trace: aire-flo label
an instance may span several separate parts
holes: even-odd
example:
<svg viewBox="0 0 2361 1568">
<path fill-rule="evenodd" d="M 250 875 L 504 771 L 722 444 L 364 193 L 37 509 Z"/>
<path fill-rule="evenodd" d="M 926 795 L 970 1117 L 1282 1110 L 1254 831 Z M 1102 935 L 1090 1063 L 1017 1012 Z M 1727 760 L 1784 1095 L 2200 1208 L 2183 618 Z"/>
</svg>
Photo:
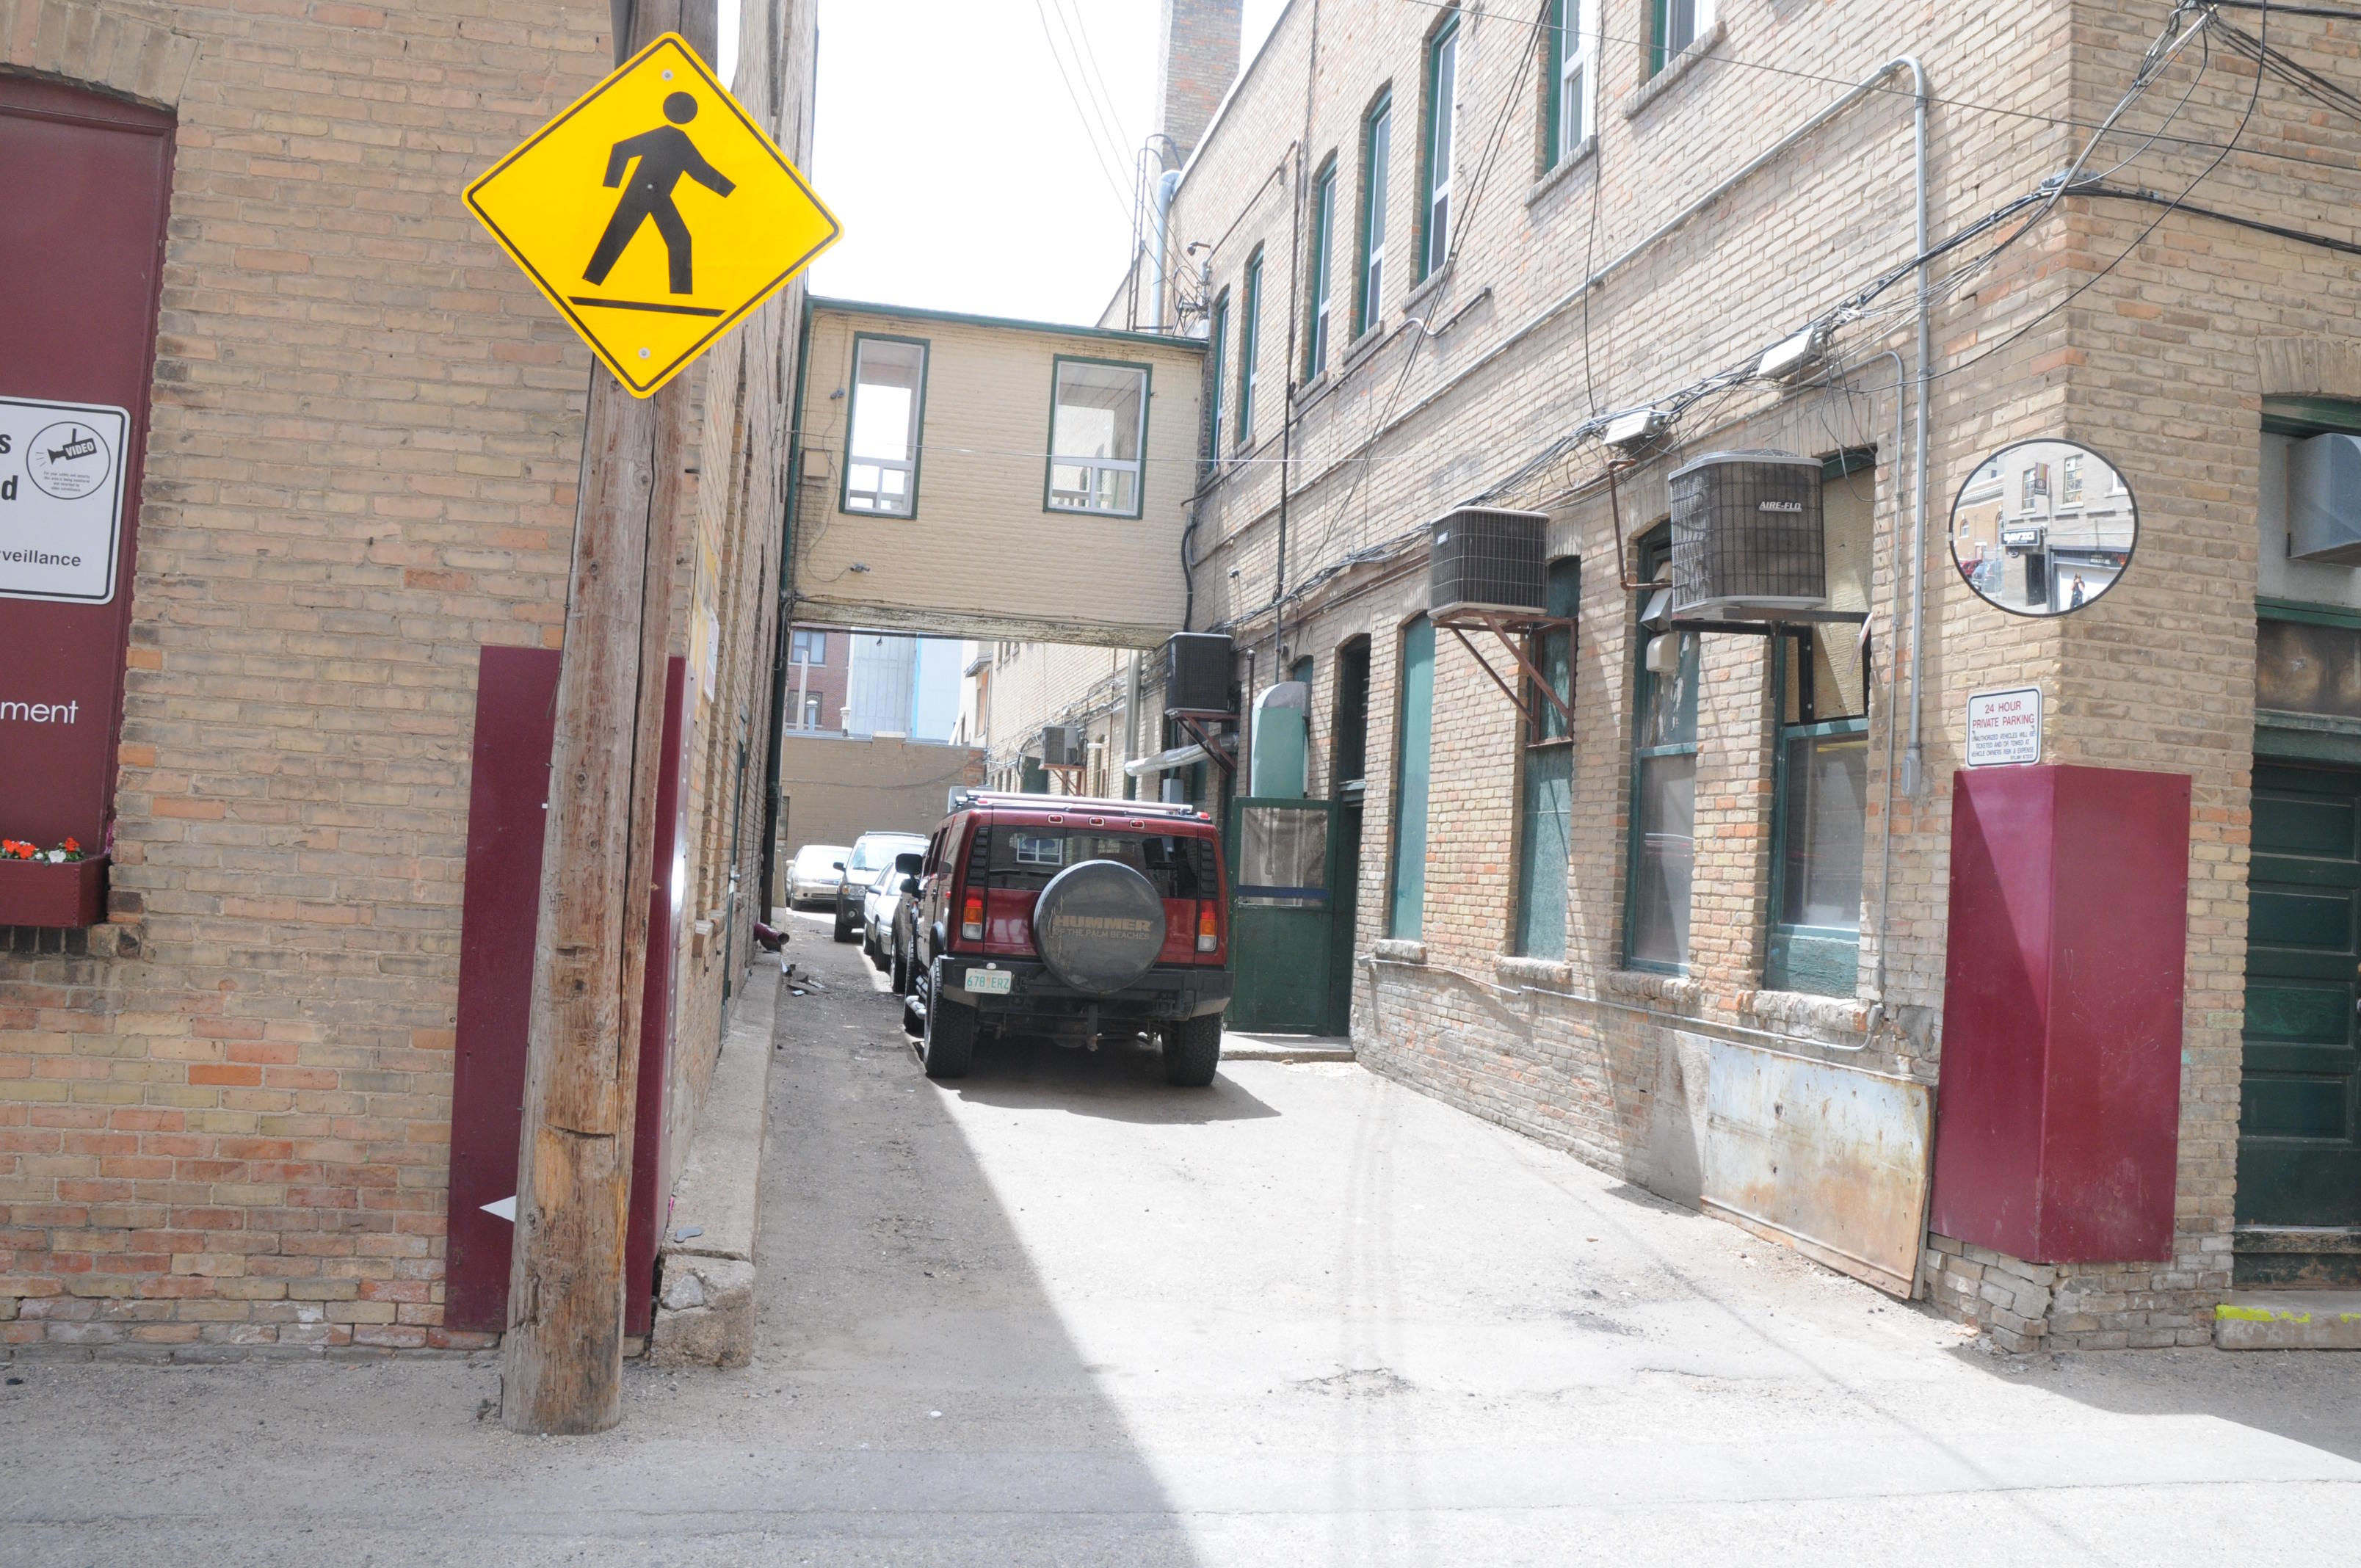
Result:
<svg viewBox="0 0 2361 1568">
<path fill-rule="evenodd" d="M 128 412 L 120 407 L 0 398 L 0 597 L 96 604 L 106 603 L 114 595 L 123 511 Z"/>
</svg>

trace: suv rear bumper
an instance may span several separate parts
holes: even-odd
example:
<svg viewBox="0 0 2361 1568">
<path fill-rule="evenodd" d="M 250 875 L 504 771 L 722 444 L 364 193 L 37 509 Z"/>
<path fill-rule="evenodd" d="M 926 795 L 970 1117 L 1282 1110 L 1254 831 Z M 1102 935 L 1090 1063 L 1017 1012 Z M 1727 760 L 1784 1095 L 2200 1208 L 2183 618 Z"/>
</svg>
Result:
<svg viewBox="0 0 2361 1568">
<path fill-rule="evenodd" d="M 972 959 L 947 956 L 939 960 L 942 983 L 950 999 L 979 1009 L 983 1014 L 1046 1017 L 1082 1017 L 1094 1005 L 1102 1018 L 1186 1019 L 1221 1012 L 1232 997 L 1232 976 L 1225 968 L 1159 966 L 1120 992 L 1102 996 L 1080 991 L 1062 983 L 1038 960 L 1005 959 Z M 989 966 L 1012 975 L 1011 987 L 1006 994 L 979 993 L 966 989 L 965 973 Z"/>
</svg>

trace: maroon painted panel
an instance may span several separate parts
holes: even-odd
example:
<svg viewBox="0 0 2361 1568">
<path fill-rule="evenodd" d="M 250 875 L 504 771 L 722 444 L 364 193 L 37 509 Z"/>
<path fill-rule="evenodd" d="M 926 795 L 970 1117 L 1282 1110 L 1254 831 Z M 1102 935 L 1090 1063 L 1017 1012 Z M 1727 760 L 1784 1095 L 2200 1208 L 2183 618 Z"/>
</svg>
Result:
<svg viewBox="0 0 2361 1568">
<path fill-rule="evenodd" d="M 668 665 L 653 862 L 655 872 L 650 890 L 649 930 L 625 1265 L 627 1279 L 653 1282 L 660 1233 L 668 1217 L 668 1198 L 662 1174 L 669 1167 L 666 1105 L 672 1023 L 676 999 L 675 963 L 686 883 L 686 809 L 685 729 L 687 674 L 686 659 L 674 658 Z M 652 1330 L 653 1290 L 643 1288 L 626 1293 L 625 1333 L 642 1336 Z"/>
<path fill-rule="evenodd" d="M 513 1224 L 481 1207 L 515 1195 L 549 766 L 561 655 L 555 651 L 489 647 L 480 650 L 454 1074 L 445 1322 L 449 1329 L 494 1332 L 505 1329 Z M 643 1013 L 626 1267 L 642 1287 L 627 1293 L 627 1333 L 646 1333 L 662 1189 L 664 1103 L 674 987 L 670 962 L 678 927 L 678 854 L 683 838 L 686 660 L 675 657 L 668 665 L 664 768 L 659 781 L 649 975 Z"/>
<path fill-rule="evenodd" d="M 0 75 L 0 398 L 120 406 L 131 415 L 121 459 L 125 510 L 110 602 L 90 605 L 0 597 L 0 834 L 49 846 L 71 835 L 95 853 L 109 845 L 118 724 L 173 148 L 172 116 L 53 83 Z M 15 478 L 22 494 L 24 453 L 0 459 L 0 495 Z M 68 710 L 70 721 L 31 722 L 20 715 L 36 705 Z"/>
<path fill-rule="evenodd" d="M 486 647 L 479 653 L 453 1088 L 445 1325 L 471 1332 L 504 1330 L 513 1224 L 480 1207 L 515 1195 L 550 754 L 560 655 L 550 650 Z"/>
<path fill-rule="evenodd" d="M 2191 786 L 2186 775 L 2075 767 L 1985 769 L 1956 774 L 1948 954 L 1931 1224 L 1937 1233 L 2042 1263 L 2153 1260 L 2171 1257 L 2187 927 Z"/>
</svg>

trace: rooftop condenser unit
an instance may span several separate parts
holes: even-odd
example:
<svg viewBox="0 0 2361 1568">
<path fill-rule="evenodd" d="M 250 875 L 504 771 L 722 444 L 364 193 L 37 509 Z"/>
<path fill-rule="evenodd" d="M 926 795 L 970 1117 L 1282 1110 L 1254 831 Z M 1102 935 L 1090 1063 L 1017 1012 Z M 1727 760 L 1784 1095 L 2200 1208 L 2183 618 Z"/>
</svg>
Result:
<svg viewBox="0 0 2361 1568">
<path fill-rule="evenodd" d="M 1463 506 L 1433 524 L 1429 610 L 1435 616 L 1464 612 L 1483 612 L 1528 617 L 1547 614 L 1547 516 L 1541 513 Z"/>
<path fill-rule="evenodd" d="M 1079 767 L 1084 763 L 1081 737 L 1076 726 L 1046 726 L 1042 731 L 1040 740 L 1043 768 Z"/>
<path fill-rule="evenodd" d="M 1669 613 L 1675 620 L 1754 621 L 1807 619 L 1827 608 L 1827 568 L 1820 461 L 1775 450 L 1706 453 L 1669 476 L 1673 585 Z"/>
<path fill-rule="evenodd" d="M 1227 634 L 1182 632 L 1171 635 L 1166 645 L 1164 664 L 1166 712 L 1226 716 L 1235 712 L 1231 690 L 1233 641 Z"/>
</svg>

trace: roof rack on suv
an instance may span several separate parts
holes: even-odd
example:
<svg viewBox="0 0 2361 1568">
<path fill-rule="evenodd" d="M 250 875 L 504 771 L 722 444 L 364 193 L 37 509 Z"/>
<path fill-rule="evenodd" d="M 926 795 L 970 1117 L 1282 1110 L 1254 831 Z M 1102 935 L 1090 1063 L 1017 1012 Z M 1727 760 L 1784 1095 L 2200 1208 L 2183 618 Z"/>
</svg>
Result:
<svg viewBox="0 0 2361 1568">
<path fill-rule="evenodd" d="M 961 788 L 952 792 L 950 808 L 954 811 L 977 807 L 1004 807 L 1020 809 L 1056 810 L 1082 806 L 1093 808 L 1104 815 L 1194 820 L 1206 817 L 1198 807 L 1186 804 Z"/>
</svg>

